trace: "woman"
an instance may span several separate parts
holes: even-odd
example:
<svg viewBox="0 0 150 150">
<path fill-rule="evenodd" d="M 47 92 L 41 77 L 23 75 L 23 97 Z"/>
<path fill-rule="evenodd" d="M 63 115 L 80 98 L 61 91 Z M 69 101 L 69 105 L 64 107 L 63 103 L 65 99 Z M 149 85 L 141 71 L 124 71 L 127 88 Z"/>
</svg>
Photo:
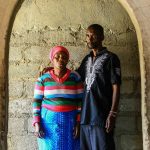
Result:
<svg viewBox="0 0 150 150">
<path fill-rule="evenodd" d="M 38 145 L 40 150 L 79 150 L 79 127 L 81 104 L 81 100 L 83 93 L 83 85 L 80 78 L 79 74 L 66 68 L 69 58 L 69 54 L 68 50 L 64 47 L 60 46 L 56 46 L 51 49 L 49 57 L 51 62 L 52 62 L 53 66 L 48 72 L 39 77 L 35 85 L 34 95 L 33 108 L 33 124 L 35 128 L 35 134 L 38 138 Z"/>
</svg>

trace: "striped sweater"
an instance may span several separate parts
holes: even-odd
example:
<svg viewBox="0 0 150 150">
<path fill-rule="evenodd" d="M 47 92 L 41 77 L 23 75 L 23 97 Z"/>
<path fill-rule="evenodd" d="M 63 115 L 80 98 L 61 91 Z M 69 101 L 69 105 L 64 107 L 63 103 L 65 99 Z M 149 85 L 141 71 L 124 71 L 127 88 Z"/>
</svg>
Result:
<svg viewBox="0 0 150 150">
<path fill-rule="evenodd" d="M 51 70 L 40 77 L 38 79 L 35 84 L 34 94 L 33 107 L 33 125 L 38 122 L 39 124 L 40 120 L 40 112 L 42 107 L 43 107 L 49 110 L 57 112 L 64 112 L 68 111 L 77 110 L 77 121 L 80 121 L 81 101 L 83 94 L 83 84 L 81 81 L 81 79 L 78 73 L 74 71 L 71 71 L 68 69 L 66 74 L 62 77 L 64 78 L 57 78 L 54 74 L 53 69 L 51 69 Z"/>
</svg>

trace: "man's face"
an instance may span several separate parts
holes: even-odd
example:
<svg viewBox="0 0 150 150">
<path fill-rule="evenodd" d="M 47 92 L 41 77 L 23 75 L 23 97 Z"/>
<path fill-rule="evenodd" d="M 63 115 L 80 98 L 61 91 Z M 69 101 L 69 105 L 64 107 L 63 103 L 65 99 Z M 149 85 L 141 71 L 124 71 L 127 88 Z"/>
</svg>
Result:
<svg viewBox="0 0 150 150">
<path fill-rule="evenodd" d="M 102 40 L 103 35 L 100 35 L 96 30 L 92 29 L 87 29 L 86 35 L 86 39 L 87 45 L 89 49 L 94 49 L 98 48 L 101 44 L 103 39 Z"/>
</svg>

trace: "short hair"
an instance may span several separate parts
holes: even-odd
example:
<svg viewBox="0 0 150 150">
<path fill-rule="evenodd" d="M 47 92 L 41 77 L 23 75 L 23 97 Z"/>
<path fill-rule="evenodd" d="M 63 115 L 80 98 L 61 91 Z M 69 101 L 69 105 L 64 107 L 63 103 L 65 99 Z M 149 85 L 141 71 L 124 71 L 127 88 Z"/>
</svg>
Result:
<svg viewBox="0 0 150 150">
<path fill-rule="evenodd" d="M 96 31 L 102 35 L 104 35 L 104 30 L 102 26 L 98 24 L 91 24 L 90 27 L 89 25 L 87 29 L 94 29 L 92 30 Z"/>
</svg>

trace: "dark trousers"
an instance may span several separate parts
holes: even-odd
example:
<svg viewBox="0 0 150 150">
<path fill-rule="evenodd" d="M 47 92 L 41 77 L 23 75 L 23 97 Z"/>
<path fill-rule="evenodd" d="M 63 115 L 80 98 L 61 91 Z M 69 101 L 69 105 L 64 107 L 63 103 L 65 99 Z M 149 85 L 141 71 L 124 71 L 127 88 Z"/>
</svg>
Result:
<svg viewBox="0 0 150 150">
<path fill-rule="evenodd" d="M 115 150 L 115 145 L 113 136 L 113 132 L 107 133 L 105 130 L 107 129 L 98 126 L 88 125 L 81 125 L 80 132 L 80 149 L 83 150 Z"/>
</svg>

